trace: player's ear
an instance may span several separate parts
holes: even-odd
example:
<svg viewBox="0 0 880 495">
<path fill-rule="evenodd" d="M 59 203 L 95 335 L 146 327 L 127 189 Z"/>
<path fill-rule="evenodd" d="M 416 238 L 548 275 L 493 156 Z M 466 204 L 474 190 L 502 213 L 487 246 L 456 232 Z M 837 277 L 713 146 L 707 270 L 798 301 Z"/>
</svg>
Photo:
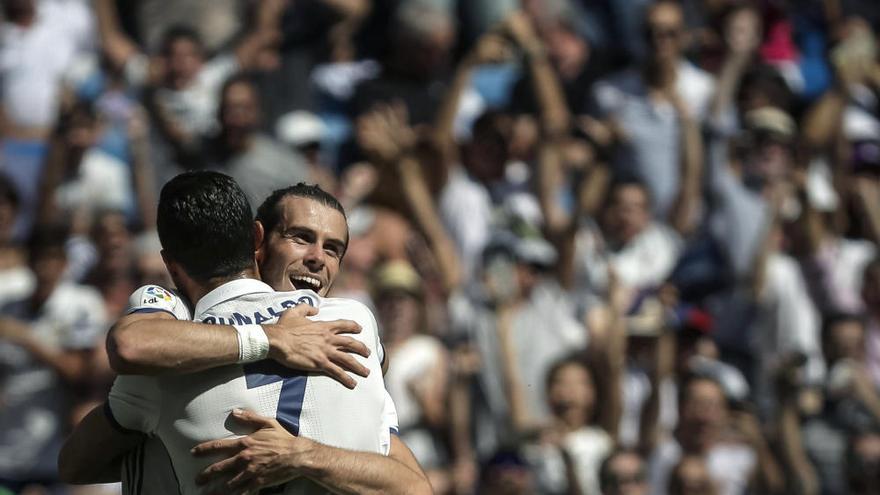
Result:
<svg viewBox="0 0 880 495">
<path fill-rule="evenodd" d="M 255 258 L 258 264 L 262 263 L 263 259 L 265 255 L 265 251 L 263 247 L 265 238 L 265 230 L 262 224 L 259 220 L 254 221 Z"/>
</svg>

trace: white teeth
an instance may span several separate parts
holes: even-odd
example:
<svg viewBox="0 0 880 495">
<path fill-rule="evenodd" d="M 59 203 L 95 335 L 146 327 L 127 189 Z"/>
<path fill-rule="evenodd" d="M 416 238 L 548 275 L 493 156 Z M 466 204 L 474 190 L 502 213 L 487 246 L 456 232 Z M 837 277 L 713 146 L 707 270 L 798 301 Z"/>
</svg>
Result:
<svg viewBox="0 0 880 495">
<path fill-rule="evenodd" d="M 315 278 L 306 276 L 292 276 L 291 279 L 293 281 L 298 281 L 303 282 L 310 285 L 316 289 L 320 289 L 321 285 L 321 281 Z"/>
</svg>

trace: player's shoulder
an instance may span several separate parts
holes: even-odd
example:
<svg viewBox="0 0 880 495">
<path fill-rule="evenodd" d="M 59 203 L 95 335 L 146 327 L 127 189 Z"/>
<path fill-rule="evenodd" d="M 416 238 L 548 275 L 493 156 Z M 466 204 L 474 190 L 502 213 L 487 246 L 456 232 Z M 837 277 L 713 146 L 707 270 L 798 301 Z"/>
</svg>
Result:
<svg viewBox="0 0 880 495">
<path fill-rule="evenodd" d="M 330 309 L 356 313 L 375 319 L 373 312 L 367 305 L 362 302 L 355 299 L 345 298 L 338 298 L 332 297 L 330 298 L 322 298 L 320 306 L 322 310 Z"/>
<path fill-rule="evenodd" d="M 129 298 L 129 304 L 126 313 L 165 311 L 182 320 L 188 320 L 192 319 L 192 312 L 185 298 L 175 291 L 156 285 L 145 285 L 134 291 Z"/>
</svg>

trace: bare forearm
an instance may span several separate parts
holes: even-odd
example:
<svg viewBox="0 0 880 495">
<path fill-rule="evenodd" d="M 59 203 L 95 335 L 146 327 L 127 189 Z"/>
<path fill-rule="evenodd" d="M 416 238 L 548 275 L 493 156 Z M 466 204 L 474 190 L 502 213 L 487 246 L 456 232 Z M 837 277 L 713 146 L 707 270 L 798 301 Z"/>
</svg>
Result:
<svg viewBox="0 0 880 495">
<path fill-rule="evenodd" d="M 784 458 L 789 472 L 796 473 L 799 483 L 800 493 L 807 495 L 814 495 L 817 491 L 817 482 L 816 473 L 804 450 L 800 430 L 800 422 L 796 402 L 792 399 L 787 399 L 780 416 L 780 429 Z"/>
<path fill-rule="evenodd" d="M 62 379 L 68 383 L 75 384 L 85 382 L 90 370 L 88 360 L 86 356 L 87 351 L 61 351 L 47 347 L 35 340 L 29 339 L 22 345 L 31 355 L 36 360 L 53 369 Z"/>
<path fill-rule="evenodd" d="M 104 53 L 112 63 L 120 67 L 125 64 L 129 57 L 137 52 L 137 47 L 122 32 L 119 26 L 118 15 L 114 0 L 94 0 L 94 7 L 100 36 Z"/>
<path fill-rule="evenodd" d="M 454 244 L 445 229 L 436 208 L 421 170 L 421 166 L 416 160 L 405 156 L 399 163 L 399 169 L 406 198 L 419 226 L 426 236 L 443 274 L 445 287 L 450 292 L 458 287 L 460 280 L 460 267 Z"/>
<path fill-rule="evenodd" d="M 454 146 L 453 125 L 461 97 L 468 85 L 470 81 L 473 70 L 474 64 L 472 57 L 465 57 L 460 64 L 455 73 L 451 83 L 445 94 L 434 121 L 434 128 L 438 142 L 446 149 L 448 149 Z"/>
<path fill-rule="evenodd" d="M 400 495 L 415 494 L 432 494 L 430 485 L 425 476 L 392 457 L 371 453 L 357 452 L 315 444 L 314 447 L 298 456 L 297 465 L 302 464 L 302 472 L 309 478 L 335 493 L 343 495 L 376 494 Z"/>
<path fill-rule="evenodd" d="M 672 223 L 675 229 L 682 235 L 687 235 L 695 229 L 695 210 L 699 200 L 702 177 L 703 143 L 699 125 L 694 119 L 686 117 L 681 119 L 682 145 L 682 165 L 683 179 L 677 202 L 674 209 Z"/>
<path fill-rule="evenodd" d="M 824 148 L 830 146 L 834 137 L 840 128 L 842 116 L 847 103 L 847 97 L 840 89 L 834 88 L 823 95 L 817 103 L 808 111 L 803 128 L 804 141 L 813 148 Z"/>
<path fill-rule="evenodd" d="M 168 373 L 189 373 L 235 363 L 239 360 L 239 345 L 236 330 L 230 326 L 204 324 L 168 319 L 145 319 L 126 324 L 117 324 L 108 335 L 108 354 L 111 365 L 117 373 L 124 374 L 154 375 Z"/>
<path fill-rule="evenodd" d="M 542 49 L 538 48 L 526 48 L 529 60 L 529 68 L 535 89 L 537 98 L 540 108 L 542 126 L 545 134 L 549 136 L 558 136 L 565 132 L 569 125 L 570 117 L 559 80 Z"/>
<path fill-rule="evenodd" d="M 714 97 L 711 106 L 711 116 L 716 119 L 720 118 L 726 112 L 733 107 L 736 89 L 739 85 L 742 76 L 748 66 L 750 59 L 744 57 L 730 54 L 721 69 L 718 80 Z"/>
<path fill-rule="evenodd" d="M 63 482 L 77 484 L 87 484 L 119 481 L 121 476 L 120 463 L 123 454 L 144 440 L 141 434 L 124 435 L 113 429 L 108 423 L 101 406 L 96 406 L 82 421 L 64 443 L 58 458 L 59 476 Z"/>
</svg>

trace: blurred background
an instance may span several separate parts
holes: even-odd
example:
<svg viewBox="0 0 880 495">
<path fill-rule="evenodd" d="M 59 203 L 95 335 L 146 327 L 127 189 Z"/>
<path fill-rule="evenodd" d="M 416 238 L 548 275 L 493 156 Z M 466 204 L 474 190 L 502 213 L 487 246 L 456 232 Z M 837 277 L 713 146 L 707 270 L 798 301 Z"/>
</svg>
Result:
<svg viewBox="0 0 880 495">
<path fill-rule="evenodd" d="M 186 169 L 216 169 L 236 178 L 255 207 L 274 189 L 302 181 L 320 184 L 347 208 L 352 241 L 332 295 L 356 298 L 374 308 L 391 361 L 386 383 L 399 411 L 401 436 L 419 458 L 438 494 L 880 494 L 880 61 L 877 42 L 880 3 L 865 0 L 1 0 L 0 51 L 0 482 L 0 494 L 115 494 L 119 486 L 67 487 L 57 484 L 56 459 L 61 440 L 84 413 L 104 399 L 113 377 L 103 349 L 105 331 L 125 309 L 129 293 L 144 283 L 169 284 L 155 232 L 157 191 L 169 178 Z"/>
</svg>

